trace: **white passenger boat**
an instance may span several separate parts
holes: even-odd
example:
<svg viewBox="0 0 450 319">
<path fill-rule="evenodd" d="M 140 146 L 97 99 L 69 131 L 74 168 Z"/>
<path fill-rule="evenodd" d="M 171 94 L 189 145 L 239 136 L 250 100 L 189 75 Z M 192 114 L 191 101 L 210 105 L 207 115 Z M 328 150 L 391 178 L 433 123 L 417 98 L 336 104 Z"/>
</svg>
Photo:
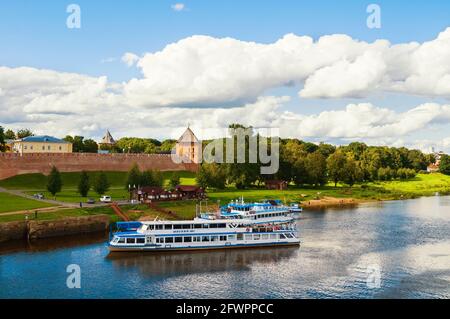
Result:
<svg viewBox="0 0 450 319">
<path fill-rule="evenodd" d="M 283 216 L 276 216 L 277 220 L 271 222 L 265 219 L 214 219 L 208 220 L 200 218 L 189 221 L 160 221 L 133 223 L 134 231 L 116 232 L 109 243 L 109 250 L 113 252 L 122 251 L 146 251 L 150 252 L 163 251 L 239 248 L 246 247 L 299 245 L 300 241 L 296 224 L 291 217 Z"/>
<path fill-rule="evenodd" d="M 199 218 L 208 220 L 220 218 L 225 219 L 245 219 L 256 220 L 259 222 L 277 222 L 281 219 L 283 223 L 287 220 L 281 217 L 287 217 L 291 219 L 299 219 L 302 208 L 297 204 L 293 204 L 289 206 L 284 205 L 280 200 L 266 200 L 262 202 L 246 203 L 242 197 L 240 200 L 233 201 L 227 205 L 220 208 L 217 212 L 209 213 L 201 213 Z"/>
</svg>

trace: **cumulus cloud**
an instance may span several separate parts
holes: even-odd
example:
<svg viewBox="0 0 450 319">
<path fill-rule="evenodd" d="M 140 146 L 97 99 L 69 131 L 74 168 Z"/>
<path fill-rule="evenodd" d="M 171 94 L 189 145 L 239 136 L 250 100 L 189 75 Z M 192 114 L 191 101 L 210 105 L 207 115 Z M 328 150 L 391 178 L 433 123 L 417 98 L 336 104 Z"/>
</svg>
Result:
<svg viewBox="0 0 450 319">
<path fill-rule="evenodd" d="M 157 106 L 153 108 L 137 107 L 131 104 L 124 95 L 124 86 L 108 82 L 106 77 L 95 77 L 30 68 L 9 68 L 1 67 L 0 72 L 0 85 L 3 95 L 0 96 L 0 125 L 13 128 L 29 127 L 39 134 L 44 133 L 59 136 L 70 134 L 79 134 L 92 137 L 100 137 L 106 128 L 110 128 L 117 136 L 132 135 L 136 136 L 175 137 L 190 123 L 202 138 L 222 136 L 230 123 L 240 123 L 258 128 L 277 128 L 282 137 L 294 137 L 322 141 L 349 141 L 353 139 L 375 141 L 382 141 L 391 145 L 406 138 L 410 135 L 434 127 L 444 127 L 450 125 L 450 105 L 431 103 L 422 104 L 403 112 L 397 112 L 392 109 L 378 107 L 370 103 L 349 104 L 344 109 L 327 111 L 308 115 L 282 110 L 286 103 L 291 102 L 289 96 L 262 96 L 249 103 L 236 103 L 228 108 L 206 107 L 193 107 L 189 108 Z"/>
<path fill-rule="evenodd" d="M 450 125 L 450 106 L 446 104 L 424 103 L 404 112 L 395 111 L 396 105 L 384 109 L 370 103 L 349 104 L 342 109 L 307 115 L 294 111 L 284 111 L 283 107 L 291 98 L 284 97 L 265 96 L 267 90 L 282 86 L 298 86 L 301 98 L 366 97 L 373 93 L 390 91 L 434 97 L 450 98 L 450 28 L 431 41 L 421 43 L 391 44 L 383 39 L 369 44 L 344 35 L 324 36 L 315 41 L 311 37 L 289 34 L 273 43 L 267 44 L 204 36 L 193 36 L 167 46 L 163 50 L 139 56 L 130 52 L 123 55 L 122 61 L 141 70 L 142 76 L 123 83 L 110 82 L 104 75 L 98 77 L 25 67 L 14 68 L 0 67 L 0 125 L 16 128 L 29 127 L 37 132 L 63 136 L 67 134 L 82 134 L 88 136 L 102 136 L 104 128 L 111 128 L 117 135 L 156 136 L 176 134 L 188 124 L 205 131 L 204 137 L 210 137 L 215 128 L 226 128 L 230 123 L 237 122 L 258 127 L 278 127 L 282 136 L 322 140 L 345 141 L 356 139 L 394 143 L 409 143 L 409 135 L 434 127 L 444 127 Z M 290 102 L 291 109 L 295 109 L 295 102 Z"/>
<path fill-rule="evenodd" d="M 416 95 L 450 97 L 450 27 L 433 40 L 422 43 L 413 42 L 392 45 L 388 40 L 378 40 L 372 43 L 357 40 L 345 35 L 334 35 L 324 36 L 315 41 L 311 37 L 288 34 L 274 43 L 266 44 L 242 41 L 231 38 L 217 38 L 206 36 L 192 36 L 168 45 L 160 51 L 146 54 L 136 64 L 142 71 L 142 78 L 130 80 L 125 87 L 127 96 L 134 104 L 151 107 L 157 106 L 216 105 L 232 104 L 238 101 L 253 101 L 269 89 L 296 84 L 300 87 L 299 95 L 303 98 L 321 98 L 366 97 L 375 92 L 399 92 Z"/>
<path fill-rule="evenodd" d="M 174 4 L 171 6 L 172 10 L 179 12 L 185 10 L 185 4 L 181 3 L 178 3 Z"/>
<path fill-rule="evenodd" d="M 136 62 L 140 59 L 138 58 L 140 57 L 135 54 L 128 52 L 122 56 L 122 62 L 126 64 L 126 65 L 130 67 L 136 64 Z"/>
</svg>

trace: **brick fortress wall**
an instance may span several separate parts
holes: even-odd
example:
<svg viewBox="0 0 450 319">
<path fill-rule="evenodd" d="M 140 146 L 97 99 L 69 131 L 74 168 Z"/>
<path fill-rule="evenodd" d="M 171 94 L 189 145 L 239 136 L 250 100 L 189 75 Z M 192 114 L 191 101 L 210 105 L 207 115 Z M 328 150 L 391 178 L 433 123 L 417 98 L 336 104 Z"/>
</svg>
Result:
<svg viewBox="0 0 450 319">
<path fill-rule="evenodd" d="M 78 153 L 56 154 L 26 154 L 0 153 L 0 180 L 17 175 L 32 173 L 42 173 L 47 175 L 50 171 L 52 166 L 56 166 L 61 172 L 78 172 L 83 170 L 90 171 L 128 171 L 133 164 L 137 163 L 141 170 L 146 170 L 150 169 L 164 171 L 179 171 L 186 170 L 195 172 L 198 168 L 198 164 L 189 164 L 183 163 L 179 164 L 172 162 L 171 155 L 161 154 L 98 154 Z"/>
</svg>

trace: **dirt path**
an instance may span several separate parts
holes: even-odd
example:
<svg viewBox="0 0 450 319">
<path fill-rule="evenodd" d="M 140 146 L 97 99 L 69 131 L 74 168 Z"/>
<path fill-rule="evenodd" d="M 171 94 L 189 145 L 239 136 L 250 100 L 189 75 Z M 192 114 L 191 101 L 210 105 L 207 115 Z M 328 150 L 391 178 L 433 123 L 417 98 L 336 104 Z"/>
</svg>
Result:
<svg viewBox="0 0 450 319">
<path fill-rule="evenodd" d="M 27 214 L 32 215 L 36 212 L 40 213 L 47 212 L 45 213 L 51 212 L 64 210 L 71 209 L 70 207 L 59 206 L 55 206 L 53 207 L 41 208 L 35 209 L 23 210 L 10 212 L 0 213 L 0 216 L 4 216 L 22 214 Z"/>
</svg>

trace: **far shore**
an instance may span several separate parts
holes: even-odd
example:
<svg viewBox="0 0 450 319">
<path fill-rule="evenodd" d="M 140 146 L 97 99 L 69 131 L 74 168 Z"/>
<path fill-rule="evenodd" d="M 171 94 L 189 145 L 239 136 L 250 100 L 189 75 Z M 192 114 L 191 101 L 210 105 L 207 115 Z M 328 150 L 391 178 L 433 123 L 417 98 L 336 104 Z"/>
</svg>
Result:
<svg viewBox="0 0 450 319">
<path fill-rule="evenodd" d="M 366 200 L 351 198 L 343 198 L 327 197 L 323 197 L 325 198 L 310 200 L 306 200 L 301 203 L 301 205 L 304 209 L 307 208 L 325 208 L 329 207 L 350 206 L 355 206 L 361 203 L 372 201 L 375 201 L 373 200 Z"/>
</svg>

